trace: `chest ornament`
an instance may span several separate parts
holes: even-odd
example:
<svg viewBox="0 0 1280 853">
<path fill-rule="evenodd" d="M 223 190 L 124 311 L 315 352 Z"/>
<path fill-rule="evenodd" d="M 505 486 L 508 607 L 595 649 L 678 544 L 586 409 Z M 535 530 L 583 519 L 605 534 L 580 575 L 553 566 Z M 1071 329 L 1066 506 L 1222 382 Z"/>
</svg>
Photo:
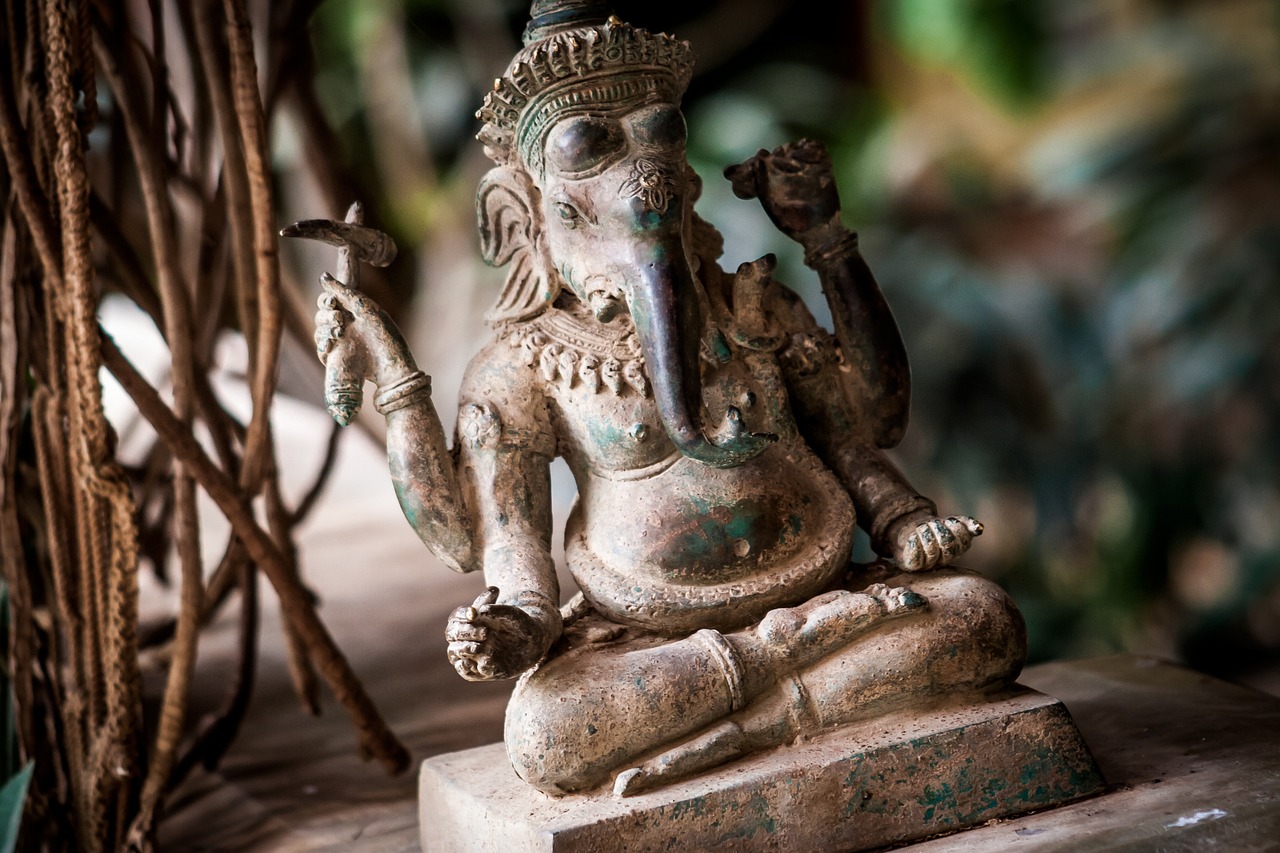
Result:
<svg viewBox="0 0 1280 853">
<path fill-rule="evenodd" d="M 606 325 L 553 308 L 533 320 L 508 327 L 499 333 L 512 347 L 521 351 L 523 363 L 536 370 L 547 383 L 558 383 L 566 391 L 581 384 L 594 394 L 604 389 L 619 397 L 629 392 L 645 397 L 650 396 L 650 386 L 638 338 L 628 317 Z"/>
</svg>

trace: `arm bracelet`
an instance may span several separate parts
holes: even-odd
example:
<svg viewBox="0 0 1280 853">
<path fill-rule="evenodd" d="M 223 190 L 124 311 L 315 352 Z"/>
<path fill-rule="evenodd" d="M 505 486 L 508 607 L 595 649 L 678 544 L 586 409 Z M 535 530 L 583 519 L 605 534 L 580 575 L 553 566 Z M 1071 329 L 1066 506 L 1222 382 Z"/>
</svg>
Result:
<svg viewBox="0 0 1280 853">
<path fill-rule="evenodd" d="M 814 269 L 853 254 L 857 253 L 859 244 L 857 232 L 849 230 L 834 222 L 820 228 L 814 240 L 806 242 L 804 264 Z"/>
<path fill-rule="evenodd" d="M 431 389 L 431 378 L 420 370 L 416 370 L 406 376 L 396 381 L 385 388 L 380 389 L 374 400 L 374 407 L 381 414 L 385 416 L 392 412 L 406 407 L 412 403 L 417 395 L 424 393 L 429 396 Z"/>
</svg>

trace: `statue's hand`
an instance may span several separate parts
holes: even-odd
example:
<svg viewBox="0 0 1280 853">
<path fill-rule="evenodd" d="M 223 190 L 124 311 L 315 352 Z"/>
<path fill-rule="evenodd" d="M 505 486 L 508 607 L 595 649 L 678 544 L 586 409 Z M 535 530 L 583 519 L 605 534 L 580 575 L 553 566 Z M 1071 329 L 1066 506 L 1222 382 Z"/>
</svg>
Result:
<svg viewBox="0 0 1280 853">
<path fill-rule="evenodd" d="M 450 616 L 446 629 L 448 658 L 458 673 L 465 679 L 473 681 L 495 680 L 513 678 L 538 663 L 546 653 L 555 634 L 554 626 L 548 626 L 521 606 L 495 604 L 498 593 L 497 587 L 489 587 L 469 605 L 457 608 Z"/>
<path fill-rule="evenodd" d="M 830 154 L 823 143 L 806 139 L 776 147 L 772 152 L 762 149 L 755 155 L 742 163 L 725 169 L 725 176 L 731 181 L 735 194 L 742 199 L 758 198 L 772 221 L 785 234 L 801 243 L 838 218 L 840 205 Z"/>
<path fill-rule="evenodd" d="M 325 273 L 320 277 L 324 291 L 317 300 L 315 343 L 318 356 L 326 366 L 326 402 L 335 418 L 344 425 L 353 419 L 360 406 L 363 382 L 370 379 L 381 388 L 390 387 L 416 372 L 416 368 L 406 343 L 396 324 L 379 305 L 363 293 L 347 286 Z"/>
<path fill-rule="evenodd" d="M 923 571 L 948 565 L 967 551 L 973 539 L 984 531 L 982 524 L 969 516 L 953 516 L 945 518 L 913 513 L 896 522 L 888 533 L 888 541 L 892 543 L 893 557 L 902 568 L 911 571 Z"/>
</svg>

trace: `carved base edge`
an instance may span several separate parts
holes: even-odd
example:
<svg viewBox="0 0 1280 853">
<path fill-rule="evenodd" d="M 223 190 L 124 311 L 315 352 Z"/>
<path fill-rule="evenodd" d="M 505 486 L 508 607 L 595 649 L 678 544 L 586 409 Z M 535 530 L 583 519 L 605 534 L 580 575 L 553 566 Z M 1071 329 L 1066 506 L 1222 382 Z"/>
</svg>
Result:
<svg viewBox="0 0 1280 853">
<path fill-rule="evenodd" d="M 651 851 L 679 849 L 808 851 L 818 849 L 861 851 L 916 840 L 1078 800 L 1102 792 L 1105 783 L 1064 705 L 1051 697 L 1017 686 L 981 703 L 925 711 L 904 711 L 728 765 L 712 774 L 622 800 L 607 792 L 552 798 L 523 783 L 514 775 L 501 744 L 438 756 L 422 762 L 419 791 L 419 817 L 423 851 Z"/>
</svg>

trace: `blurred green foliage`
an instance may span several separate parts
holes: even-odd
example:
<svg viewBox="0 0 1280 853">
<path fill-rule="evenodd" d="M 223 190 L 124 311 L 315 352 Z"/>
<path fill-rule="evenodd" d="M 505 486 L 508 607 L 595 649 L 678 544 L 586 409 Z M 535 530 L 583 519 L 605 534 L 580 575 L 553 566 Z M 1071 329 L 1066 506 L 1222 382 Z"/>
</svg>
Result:
<svg viewBox="0 0 1280 853">
<path fill-rule="evenodd" d="M 1269 0 L 1108 0 L 1058 4 L 1042 0 L 877 0 L 823 8 L 774 0 L 692 0 L 678 5 L 615 2 L 624 20 L 691 38 L 704 61 L 686 99 L 692 162 L 706 183 L 700 210 L 726 233 L 726 266 L 773 251 L 781 256 L 780 274 L 824 314 L 815 280 L 754 206 L 735 200 L 718 174 L 727 164 L 804 134 L 827 140 L 836 160 L 847 221 L 862 232 L 864 249 L 901 321 L 917 380 L 912 430 L 898 454 L 905 470 L 947 510 L 973 512 L 988 523 L 971 563 L 1008 585 L 1029 617 L 1033 659 L 1130 649 L 1178 656 L 1211 671 L 1230 673 L 1271 661 L 1280 645 L 1280 82 L 1280 6 Z M 470 228 L 470 194 L 483 167 L 469 114 L 515 48 L 528 6 L 515 0 L 327 0 L 314 21 L 323 95 L 352 161 L 368 171 L 404 236 L 427 241 L 436 227 Z M 377 100 L 399 86 L 411 97 L 379 106 Z"/>
<path fill-rule="evenodd" d="M 1038 0 L 959 0 L 939 3 L 934 0 L 900 0 L 878 4 L 880 27 L 913 62 L 962 70 L 989 95 L 1009 107 L 1033 107 L 1041 101 L 1048 83 L 1046 13 Z"/>
</svg>

